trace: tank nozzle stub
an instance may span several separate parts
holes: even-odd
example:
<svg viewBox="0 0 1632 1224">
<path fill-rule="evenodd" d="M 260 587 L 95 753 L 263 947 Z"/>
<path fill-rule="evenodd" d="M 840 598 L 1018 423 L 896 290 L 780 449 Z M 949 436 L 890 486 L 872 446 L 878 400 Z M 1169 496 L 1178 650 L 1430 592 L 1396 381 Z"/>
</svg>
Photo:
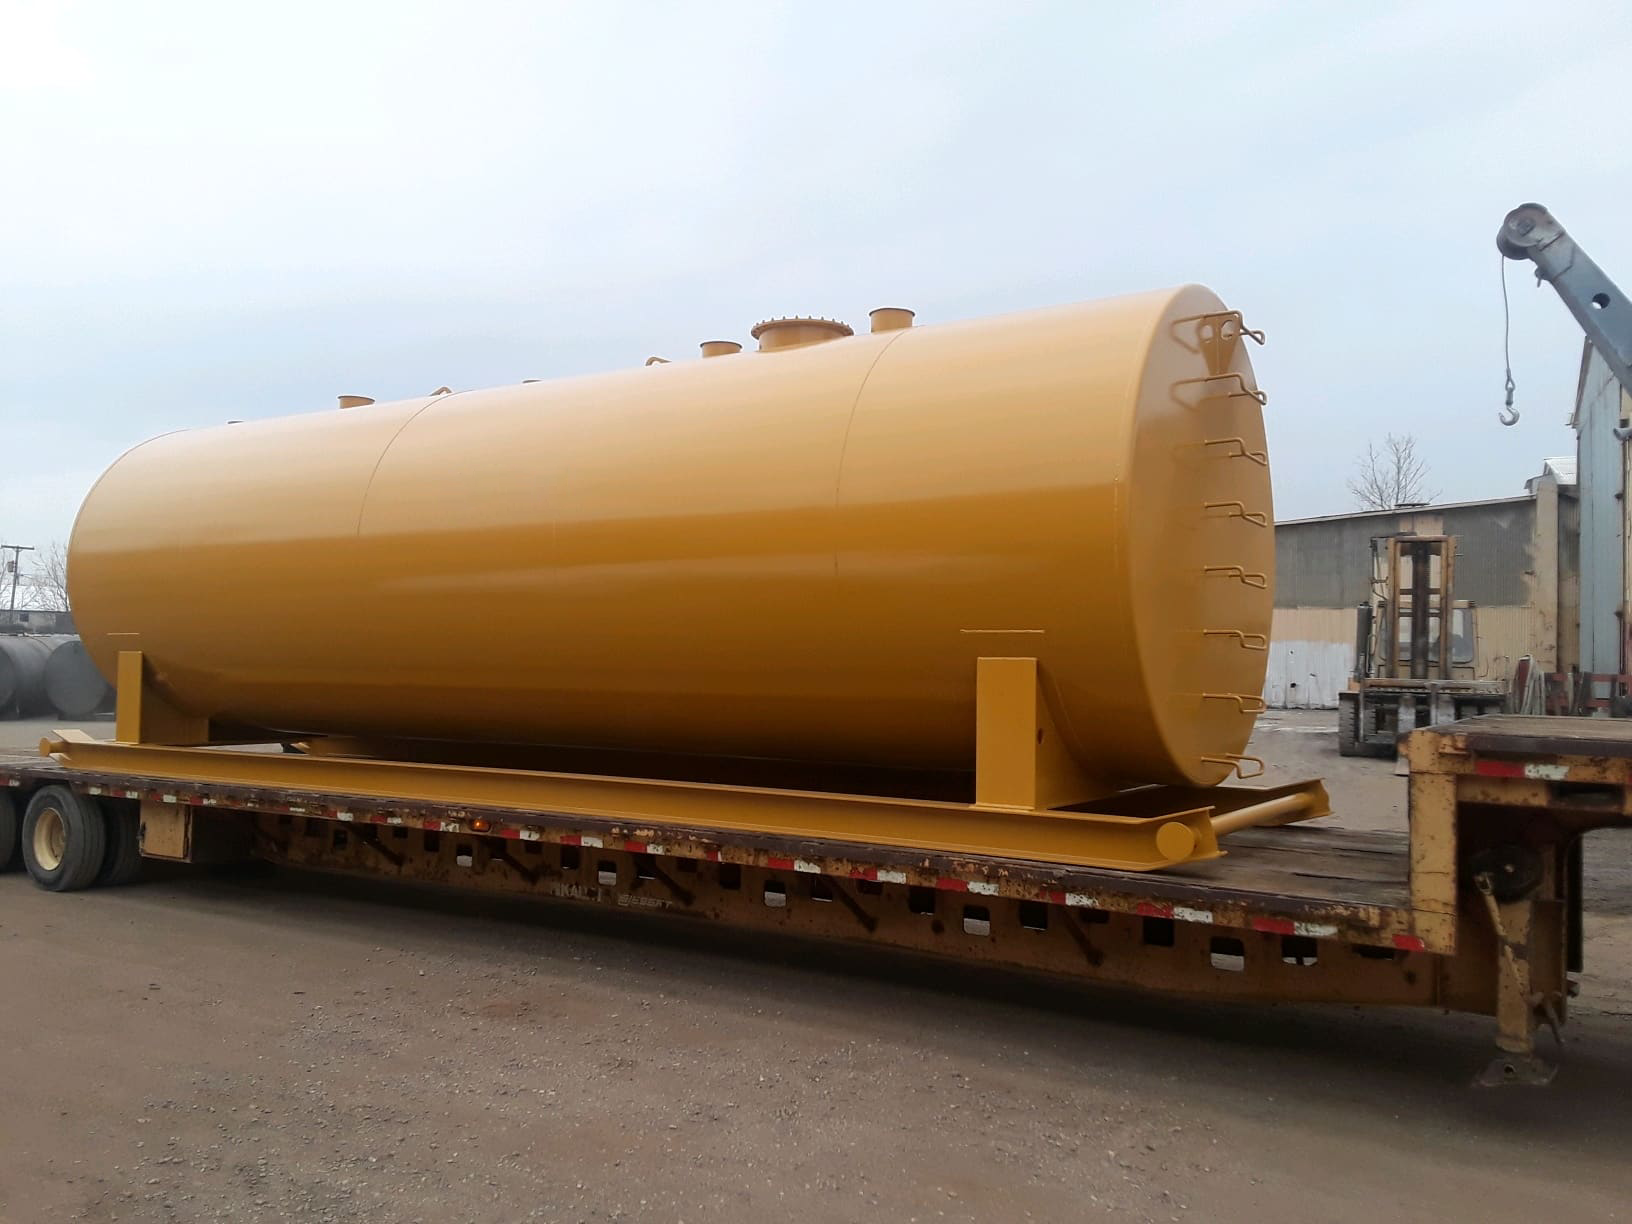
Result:
<svg viewBox="0 0 1632 1224">
<path fill-rule="evenodd" d="M 701 343 L 700 348 L 702 357 L 708 358 L 735 354 L 741 352 L 743 346 L 739 342 L 727 340 L 709 340 Z"/>
<path fill-rule="evenodd" d="M 912 328 L 916 312 L 909 309 L 896 307 L 881 307 L 871 311 L 869 315 L 872 333 L 878 333 Z"/>
<path fill-rule="evenodd" d="M 375 403 L 373 397 L 343 394 L 338 396 L 338 408 L 346 409 L 365 406 Z"/>
</svg>

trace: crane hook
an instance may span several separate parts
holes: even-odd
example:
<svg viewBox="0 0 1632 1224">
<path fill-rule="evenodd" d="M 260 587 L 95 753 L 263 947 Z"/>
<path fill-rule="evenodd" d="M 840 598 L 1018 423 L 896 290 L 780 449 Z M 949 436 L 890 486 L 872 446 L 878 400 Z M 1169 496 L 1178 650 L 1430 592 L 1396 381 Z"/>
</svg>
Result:
<svg viewBox="0 0 1632 1224">
<path fill-rule="evenodd" d="M 1509 367 L 1506 374 L 1505 387 L 1506 394 L 1505 403 L 1505 408 L 1498 413 L 1498 418 L 1502 425 L 1511 426 L 1517 423 L 1521 414 L 1513 407 L 1515 388 L 1515 384 Z"/>
</svg>

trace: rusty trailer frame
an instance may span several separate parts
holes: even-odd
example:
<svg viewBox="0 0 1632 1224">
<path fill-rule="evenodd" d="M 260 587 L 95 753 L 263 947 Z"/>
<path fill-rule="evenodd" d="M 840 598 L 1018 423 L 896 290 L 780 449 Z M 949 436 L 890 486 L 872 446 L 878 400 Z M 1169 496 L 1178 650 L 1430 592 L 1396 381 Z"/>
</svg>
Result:
<svg viewBox="0 0 1632 1224">
<path fill-rule="evenodd" d="M 351 794 L 214 777 L 186 778 L 47 758 L 0 761 L 0 784 L 24 794 L 51 783 L 140 812 L 144 854 L 192 861 L 203 858 L 209 835 L 274 863 L 638 910 L 829 940 L 853 941 L 1121 987 L 1228 1000 L 1430 1006 L 1495 1016 L 1498 1053 L 1480 1083 L 1545 1082 L 1554 1069 L 1535 1049 L 1540 1028 L 1563 1025 L 1580 960 L 1579 838 L 1588 829 L 1632 823 L 1632 726 L 1602 721 L 1497 717 L 1422 730 L 1409 739 L 1410 837 L 1305 826 L 1246 830 L 1228 836 L 1222 857 L 1155 872 L 1076 866 L 1032 859 L 769 833 L 530 808 L 429 801 L 412 795 Z"/>
</svg>

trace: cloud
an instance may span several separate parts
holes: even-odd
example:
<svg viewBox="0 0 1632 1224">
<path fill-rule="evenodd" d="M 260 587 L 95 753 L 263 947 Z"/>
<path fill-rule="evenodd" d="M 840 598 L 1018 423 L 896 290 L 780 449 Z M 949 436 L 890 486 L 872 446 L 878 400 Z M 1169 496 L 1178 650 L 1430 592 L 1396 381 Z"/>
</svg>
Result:
<svg viewBox="0 0 1632 1224">
<path fill-rule="evenodd" d="M 82 48 L 69 41 L 61 27 L 65 5 L 27 0 L 0 0 L 0 95 L 57 94 L 86 87 L 93 81 L 91 61 Z"/>
<path fill-rule="evenodd" d="M 392 396 L 629 366 L 788 312 L 861 318 L 883 302 L 914 307 L 925 324 L 1195 280 L 1209 283 L 1270 337 L 1254 358 L 1266 388 L 1278 510 L 1287 516 L 1345 509 L 1341 477 L 1368 437 L 1415 432 L 1436 484 L 1457 498 L 1513 494 L 1546 454 L 1563 454 L 1581 336 L 1560 305 L 1530 291 L 1514 266 L 1513 349 L 1524 421 L 1499 428 L 1502 323 L 1492 233 L 1509 206 L 1540 197 L 1622 284 L 1632 281 L 1632 239 L 1621 222 L 1632 170 L 1611 98 L 1632 45 L 1621 4 L 1564 0 L 1548 12 L 1559 27 L 1592 32 L 1569 57 L 1537 59 L 1529 41 L 1488 35 L 1530 20 L 1519 2 L 1331 6 L 906 3 L 543 4 L 442 0 L 254 7 L 213 3 L 37 5 L 0 0 L 0 163 L 16 188 L 0 194 L 1 533 L 42 540 L 64 535 L 90 472 L 152 433 L 223 420 L 327 409 L 340 391 Z"/>
</svg>

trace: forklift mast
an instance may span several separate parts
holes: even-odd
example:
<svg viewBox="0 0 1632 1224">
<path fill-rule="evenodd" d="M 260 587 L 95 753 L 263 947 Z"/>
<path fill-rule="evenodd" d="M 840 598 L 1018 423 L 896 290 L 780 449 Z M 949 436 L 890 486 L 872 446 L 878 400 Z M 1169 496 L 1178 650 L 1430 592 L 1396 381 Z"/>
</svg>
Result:
<svg viewBox="0 0 1632 1224">
<path fill-rule="evenodd" d="M 1452 596 L 1456 540 L 1454 536 L 1409 534 L 1375 538 L 1371 541 L 1373 565 L 1371 600 L 1358 608 L 1356 678 L 1438 680 L 1453 677 L 1456 602 Z"/>
</svg>

